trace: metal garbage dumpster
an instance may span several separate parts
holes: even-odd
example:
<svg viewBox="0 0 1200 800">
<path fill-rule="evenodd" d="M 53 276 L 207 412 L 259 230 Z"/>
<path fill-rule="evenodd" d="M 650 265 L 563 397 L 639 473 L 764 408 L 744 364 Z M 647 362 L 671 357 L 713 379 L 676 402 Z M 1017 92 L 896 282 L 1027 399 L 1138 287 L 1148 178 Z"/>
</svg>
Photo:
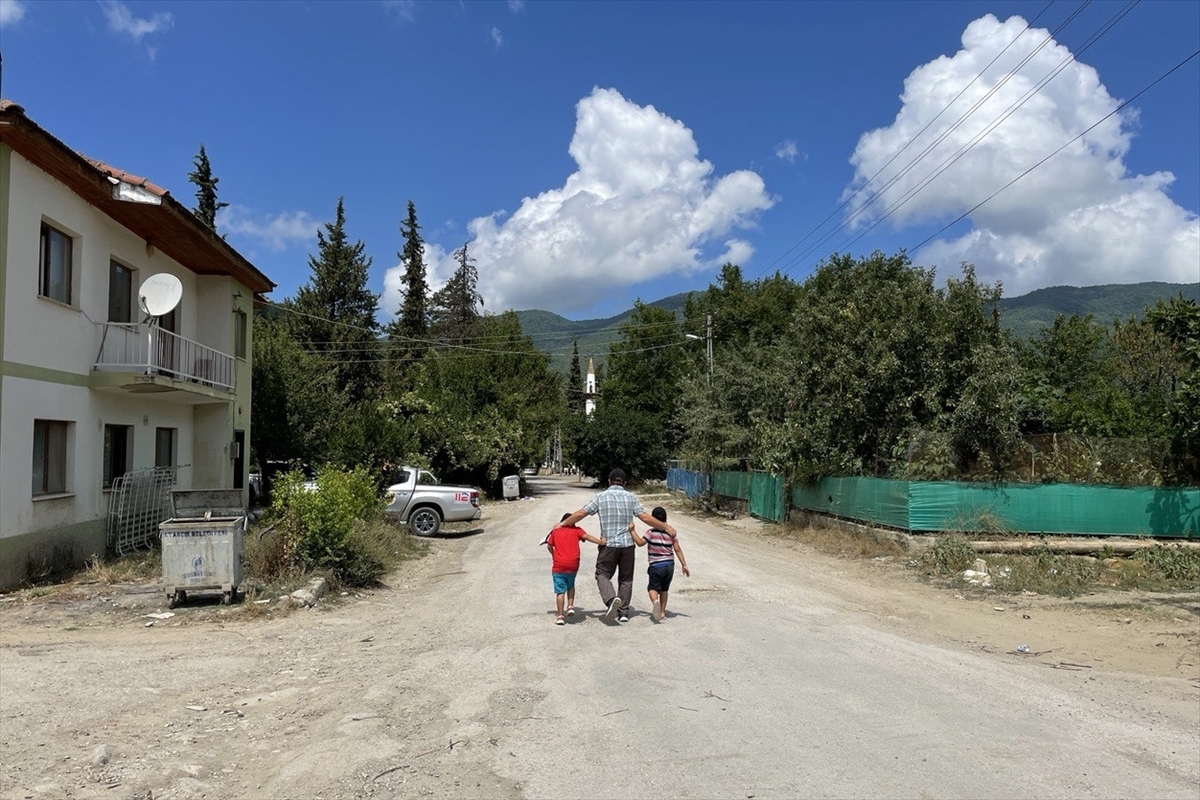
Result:
<svg viewBox="0 0 1200 800">
<path fill-rule="evenodd" d="M 519 498 L 520 494 L 520 477 L 516 475 L 505 476 L 502 480 L 503 488 L 503 495 L 506 500 L 514 500 Z"/>
<path fill-rule="evenodd" d="M 171 609 L 186 599 L 188 592 L 211 590 L 222 592 L 222 603 L 229 604 L 234 598 L 242 579 L 243 538 L 246 522 L 241 490 L 233 489 L 214 490 L 176 490 L 171 492 L 171 517 L 159 524 L 162 555 L 162 581 Z"/>
</svg>

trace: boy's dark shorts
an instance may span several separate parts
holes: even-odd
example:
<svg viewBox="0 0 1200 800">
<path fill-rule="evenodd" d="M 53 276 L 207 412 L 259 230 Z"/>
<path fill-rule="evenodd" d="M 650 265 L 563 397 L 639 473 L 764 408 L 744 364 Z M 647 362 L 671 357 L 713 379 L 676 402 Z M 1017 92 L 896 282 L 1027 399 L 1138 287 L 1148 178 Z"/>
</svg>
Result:
<svg viewBox="0 0 1200 800">
<path fill-rule="evenodd" d="M 649 565 L 648 570 L 649 581 L 648 584 L 648 591 L 664 592 L 669 591 L 673 576 L 674 570 L 674 561 L 667 561 Z"/>
</svg>

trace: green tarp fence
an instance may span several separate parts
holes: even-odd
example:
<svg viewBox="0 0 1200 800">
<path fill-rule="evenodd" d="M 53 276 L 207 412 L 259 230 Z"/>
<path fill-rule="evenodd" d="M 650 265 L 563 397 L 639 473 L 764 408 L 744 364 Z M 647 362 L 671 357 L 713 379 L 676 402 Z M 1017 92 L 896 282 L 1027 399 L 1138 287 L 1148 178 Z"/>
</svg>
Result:
<svg viewBox="0 0 1200 800">
<path fill-rule="evenodd" d="M 750 473 L 734 471 L 715 471 L 712 476 L 712 493 L 719 495 L 748 501 L 750 494 Z"/>
<path fill-rule="evenodd" d="M 827 478 L 815 485 L 794 488 L 790 502 L 795 507 L 913 531 L 1000 531 L 1032 533 L 1172 537 L 1200 537 L 1200 487 L 1118 487 L 1066 484 L 982 484 L 888 480 L 877 478 Z"/>
<path fill-rule="evenodd" d="M 750 480 L 748 510 L 753 516 L 763 519 L 780 522 L 785 519 L 787 508 L 783 478 L 764 472 L 755 471 L 750 473 Z"/>
</svg>

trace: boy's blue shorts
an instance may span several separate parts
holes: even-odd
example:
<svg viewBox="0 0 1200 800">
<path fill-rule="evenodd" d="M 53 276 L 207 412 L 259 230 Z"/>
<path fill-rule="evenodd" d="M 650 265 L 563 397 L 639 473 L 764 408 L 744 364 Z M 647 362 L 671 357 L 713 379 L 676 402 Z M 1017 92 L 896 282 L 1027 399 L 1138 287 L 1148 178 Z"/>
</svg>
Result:
<svg viewBox="0 0 1200 800">
<path fill-rule="evenodd" d="M 560 573 L 554 572 L 552 575 L 555 594 L 563 594 L 575 588 L 576 573 Z"/>
<path fill-rule="evenodd" d="M 648 566 L 648 591 L 664 592 L 669 591 L 673 576 L 674 570 L 674 561 L 659 562 Z"/>
</svg>

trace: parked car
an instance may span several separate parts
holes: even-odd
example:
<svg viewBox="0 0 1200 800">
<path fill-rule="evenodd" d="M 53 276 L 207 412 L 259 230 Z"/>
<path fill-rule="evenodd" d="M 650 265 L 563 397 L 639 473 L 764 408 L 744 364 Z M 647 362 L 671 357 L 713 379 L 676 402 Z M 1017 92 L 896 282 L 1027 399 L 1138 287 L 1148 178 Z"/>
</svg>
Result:
<svg viewBox="0 0 1200 800">
<path fill-rule="evenodd" d="M 433 474 L 426 470 L 405 466 L 398 470 L 393 483 L 386 489 L 389 501 L 384 513 L 388 518 L 407 525 L 414 535 L 426 537 L 437 535 L 443 523 L 476 520 L 481 518 L 482 511 L 479 505 L 479 491 L 475 487 L 440 485 Z"/>
</svg>

